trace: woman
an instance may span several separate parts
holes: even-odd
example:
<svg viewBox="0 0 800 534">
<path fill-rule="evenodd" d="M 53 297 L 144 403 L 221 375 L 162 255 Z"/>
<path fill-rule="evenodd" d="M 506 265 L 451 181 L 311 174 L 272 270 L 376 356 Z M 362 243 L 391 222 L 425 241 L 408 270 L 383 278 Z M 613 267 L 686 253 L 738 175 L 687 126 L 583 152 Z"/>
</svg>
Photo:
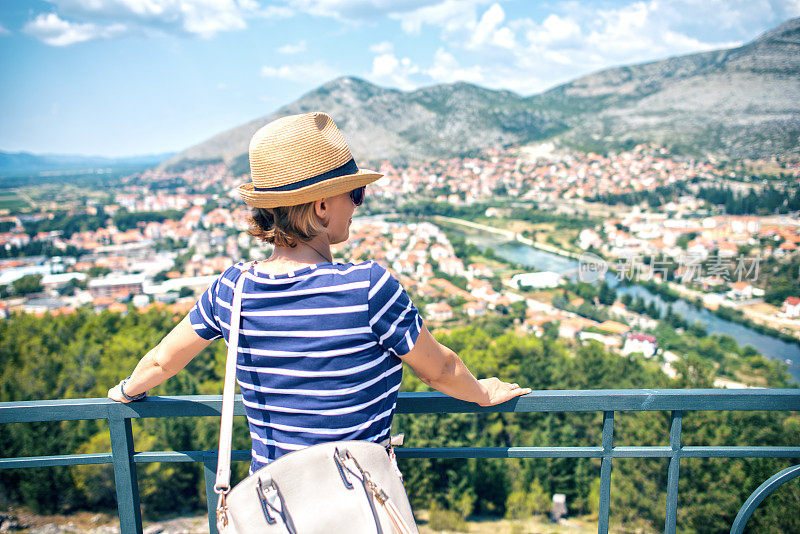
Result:
<svg viewBox="0 0 800 534">
<path fill-rule="evenodd" d="M 388 438 L 404 361 L 423 382 L 448 395 L 485 406 L 501 403 L 531 390 L 493 378 L 476 380 L 457 355 L 433 339 L 399 282 L 377 263 L 345 264 L 332 262 L 331 245 L 347 240 L 354 209 L 364 201 L 365 186 L 381 177 L 378 173 L 357 168 L 345 140 L 329 116 L 322 112 L 283 117 L 259 129 L 250 142 L 251 183 L 239 187 L 240 194 L 253 211 L 250 234 L 275 246 L 268 260 L 236 264 L 224 272 L 200 298 L 194 308 L 160 343 L 143 357 L 130 377 L 108 391 L 110 398 L 124 403 L 144 397 L 146 391 L 174 375 L 214 339 L 228 336 L 234 285 L 244 275 L 237 373 L 253 441 L 251 472 L 287 452 L 322 442 L 354 439 L 380 442 Z"/>
</svg>

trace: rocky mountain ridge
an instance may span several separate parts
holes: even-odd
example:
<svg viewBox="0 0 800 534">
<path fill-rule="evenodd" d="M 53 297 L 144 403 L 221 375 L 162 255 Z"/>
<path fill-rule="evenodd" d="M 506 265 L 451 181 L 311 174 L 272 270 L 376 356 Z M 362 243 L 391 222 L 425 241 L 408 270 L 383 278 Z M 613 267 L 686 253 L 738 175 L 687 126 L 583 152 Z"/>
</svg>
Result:
<svg viewBox="0 0 800 534">
<path fill-rule="evenodd" d="M 603 70 L 527 98 L 508 91 L 487 89 L 462 82 L 428 87 L 408 92 L 378 86 L 354 77 L 337 78 L 272 113 L 226 131 L 165 161 L 161 169 L 178 169 L 206 162 L 224 161 L 240 173 L 248 171 L 247 150 L 250 137 L 259 127 L 280 116 L 323 109 L 332 115 L 350 143 L 356 160 L 375 164 L 382 160 L 407 162 L 470 154 L 492 146 L 519 145 L 549 139 L 565 146 L 588 150 L 612 150 L 642 142 L 655 142 L 687 154 L 737 158 L 761 158 L 800 153 L 800 17 L 787 22 L 740 47 L 671 58 L 665 60 Z"/>
</svg>

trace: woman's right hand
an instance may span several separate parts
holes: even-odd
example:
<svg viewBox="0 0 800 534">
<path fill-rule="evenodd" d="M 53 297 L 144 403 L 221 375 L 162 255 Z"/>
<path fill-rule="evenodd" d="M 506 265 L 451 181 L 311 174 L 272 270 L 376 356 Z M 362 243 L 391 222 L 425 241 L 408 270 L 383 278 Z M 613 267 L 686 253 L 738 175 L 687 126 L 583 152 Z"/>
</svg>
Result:
<svg viewBox="0 0 800 534">
<path fill-rule="evenodd" d="M 109 389 L 107 396 L 110 399 L 118 402 L 125 403 L 130 402 L 124 398 L 121 392 L 121 383 Z"/>
<path fill-rule="evenodd" d="M 531 388 L 522 388 L 516 383 L 510 383 L 504 382 L 495 377 L 477 380 L 487 391 L 488 400 L 484 402 L 477 403 L 482 406 L 491 406 L 503 403 L 518 396 L 531 393 Z"/>
</svg>

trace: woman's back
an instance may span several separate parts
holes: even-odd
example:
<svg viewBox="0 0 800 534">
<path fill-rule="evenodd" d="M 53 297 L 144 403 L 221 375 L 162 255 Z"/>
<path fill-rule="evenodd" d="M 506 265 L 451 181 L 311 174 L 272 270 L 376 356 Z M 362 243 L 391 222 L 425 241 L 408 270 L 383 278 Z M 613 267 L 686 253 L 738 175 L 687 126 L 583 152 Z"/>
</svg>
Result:
<svg viewBox="0 0 800 534">
<path fill-rule="evenodd" d="M 404 361 L 427 385 L 460 399 L 491 406 L 531 391 L 495 378 L 476 380 L 456 354 L 440 344 L 428 332 L 402 287 L 385 269 L 372 262 L 354 265 L 332 263 L 331 246 L 347 240 L 355 208 L 364 202 L 367 186 L 383 175 L 358 167 L 341 132 L 326 113 L 317 112 L 281 118 L 259 129 L 250 141 L 251 182 L 238 187 L 239 194 L 252 209 L 250 235 L 274 246 L 271 257 L 257 266 L 262 273 L 240 263 L 221 275 L 203 295 L 189 314 L 156 346 L 143 357 L 130 376 L 108 391 L 109 397 L 122 403 L 144 398 L 146 391 L 174 375 L 214 338 L 228 338 L 235 282 L 245 276 L 236 374 L 242 391 L 253 440 L 253 469 L 292 450 L 321 442 L 341 440 L 380 440 L 388 436 Z M 294 271 L 284 271 L 290 265 L 306 265 Z M 220 488 L 228 487 L 221 475 Z"/>
<path fill-rule="evenodd" d="M 195 331 L 206 339 L 228 337 L 233 289 L 239 276 L 245 276 L 237 372 L 253 440 L 253 470 L 291 450 L 326 441 L 355 439 L 379 441 L 388 436 L 402 373 L 402 364 L 396 354 L 405 354 L 411 349 L 422 325 L 418 313 L 397 281 L 378 264 L 367 262 L 355 265 L 324 263 L 277 275 L 263 273 L 239 264 L 227 269 L 199 300 L 189 316 Z"/>
</svg>

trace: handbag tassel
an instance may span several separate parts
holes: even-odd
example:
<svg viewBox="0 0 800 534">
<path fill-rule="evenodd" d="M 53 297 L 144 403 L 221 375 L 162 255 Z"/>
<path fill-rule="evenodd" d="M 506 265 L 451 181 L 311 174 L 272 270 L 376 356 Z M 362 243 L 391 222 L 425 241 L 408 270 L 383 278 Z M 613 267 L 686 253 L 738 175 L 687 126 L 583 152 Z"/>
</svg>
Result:
<svg viewBox="0 0 800 534">
<path fill-rule="evenodd" d="M 384 505 L 388 515 L 399 534 L 412 534 L 413 531 L 410 529 L 403 519 L 400 513 L 391 501 L 387 499 Z"/>
<path fill-rule="evenodd" d="M 216 512 L 216 518 L 217 530 L 220 532 L 224 532 L 228 524 L 228 509 L 226 499 L 226 492 L 219 492 L 218 502 Z"/>
<path fill-rule="evenodd" d="M 371 481 L 372 490 L 376 499 L 384 508 L 398 534 L 413 534 L 413 532 L 408 526 L 386 492 L 375 483 Z"/>
</svg>

